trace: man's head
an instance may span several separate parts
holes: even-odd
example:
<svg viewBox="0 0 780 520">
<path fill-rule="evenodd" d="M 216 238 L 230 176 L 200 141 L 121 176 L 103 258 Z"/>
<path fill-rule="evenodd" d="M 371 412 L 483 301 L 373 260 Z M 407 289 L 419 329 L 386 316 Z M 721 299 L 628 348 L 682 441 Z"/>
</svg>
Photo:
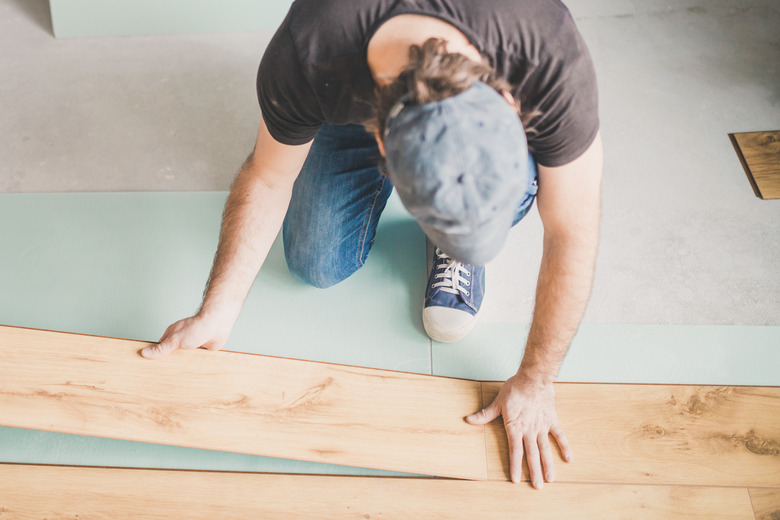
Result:
<svg viewBox="0 0 780 520">
<path fill-rule="evenodd" d="M 395 82 L 379 89 L 375 125 L 371 129 L 376 132 L 386 158 L 389 174 L 404 204 L 433 242 L 450 256 L 465 263 L 483 265 L 499 253 L 512 223 L 515 209 L 525 196 L 529 184 L 525 133 L 514 100 L 507 94 L 508 87 L 486 64 L 471 60 L 459 54 L 447 54 L 443 40 L 429 40 L 421 47 L 413 46 L 410 51 L 410 63 Z"/>
</svg>

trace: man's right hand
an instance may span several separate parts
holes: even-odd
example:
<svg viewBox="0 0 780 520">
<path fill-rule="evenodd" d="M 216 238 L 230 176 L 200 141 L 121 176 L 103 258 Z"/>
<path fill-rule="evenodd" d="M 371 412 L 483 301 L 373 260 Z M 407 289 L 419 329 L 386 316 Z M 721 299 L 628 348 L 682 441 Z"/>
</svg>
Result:
<svg viewBox="0 0 780 520">
<path fill-rule="evenodd" d="M 255 149 L 243 165 L 233 184 L 225 206 L 218 248 L 205 293 L 201 309 L 195 316 L 181 320 L 171 325 L 161 337 L 158 344 L 142 349 L 141 356 L 151 359 L 159 359 L 178 349 L 201 349 L 220 350 L 226 342 L 244 301 L 270 248 L 278 234 L 289 206 L 294 183 L 308 155 L 311 143 L 293 146 L 277 142 L 268 131 L 265 122 L 261 120 Z"/>
<path fill-rule="evenodd" d="M 218 320 L 210 319 L 199 314 L 192 317 L 181 320 L 169 326 L 160 339 L 157 345 L 147 347 L 141 350 L 141 355 L 148 359 L 159 359 L 178 349 L 191 349 L 204 348 L 210 350 L 220 350 L 227 341 L 230 333 L 230 327 L 226 327 Z"/>
</svg>

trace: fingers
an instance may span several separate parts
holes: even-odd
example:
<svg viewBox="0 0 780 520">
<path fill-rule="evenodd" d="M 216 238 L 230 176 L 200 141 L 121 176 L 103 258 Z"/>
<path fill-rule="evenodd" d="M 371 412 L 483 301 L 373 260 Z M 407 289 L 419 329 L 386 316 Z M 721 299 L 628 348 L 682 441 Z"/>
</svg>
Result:
<svg viewBox="0 0 780 520">
<path fill-rule="evenodd" d="M 148 359 L 159 359 L 166 356 L 170 353 L 182 346 L 179 331 L 182 325 L 182 322 L 176 322 L 168 327 L 159 341 L 157 345 L 153 345 L 142 349 L 141 354 L 144 357 Z"/>
<path fill-rule="evenodd" d="M 557 443 L 561 451 L 563 458 L 566 462 L 572 462 L 573 458 L 573 453 L 568 440 L 565 434 L 558 424 L 556 423 L 551 426 L 550 431 Z"/>
<path fill-rule="evenodd" d="M 500 413 L 503 417 L 508 441 L 510 478 L 514 482 L 520 482 L 523 477 L 523 457 L 525 457 L 532 486 L 537 489 L 543 488 L 545 481 L 551 482 L 556 479 L 552 442 L 549 437 L 551 433 L 561 449 L 562 456 L 567 462 L 572 460 L 571 448 L 557 421 L 555 406 L 554 392 L 551 384 L 541 387 L 532 385 L 516 384 L 516 380 L 510 378 L 502 387 L 496 399 L 488 408 L 467 418 L 468 422 L 475 424 L 484 424 L 495 418 Z"/>
<path fill-rule="evenodd" d="M 229 335 L 229 327 L 219 320 L 205 319 L 198 315 L 178 321 L 169 326 L 157 344 L 142 349 L 140 353 L 146 359 L 158 359 L 166 356 L 177 349 L 191 349 L 204 348 L 210 350 L 220 350 L 225 343 Z"/>
<path fill-rule="evenodd" d="M 484 425 L 496 419 L 500 414 L 500 408 L 495 401 L 492 404 L 476 413 L 470 415 L 465 418 L 467 422 L 473 425 Z"/>
<path fill-rule="evenodd" d="M 550 442 L 548 433 L 544 432 L 539 434 L 536 438 L 529 436 L 525 437 L 524 441 L 526 449 L 526 458 L 529 469 L 529 475 L 534 488 L 539 489 L 543 487 L 544 482 L 554 482 L 556 477 L 554 466 L 553 448 Z M 556 423 L 550 428 L 550 432 L 558 443 L 565 461 L 569 462 L 573 459 L 572 454 L 572 450 L 564 433 Z"/>
<path fill-rule="evenodd" d="M 555 476 L 553 452 L 547 433 L 540 433 L 535 438 L 532 434 L 523 437 L 513 434 L 511 430 L 507 430 L 507 436 L 510 460 L 510 479 L 515 483 L 522 481 L 522 463 L 524 454 L 528 467 L 529 475 L 532 486 L 537 489 L 542 489 L 545 482 L 555 482 Z"/>
<path fill-rule="evenodd" d="M 148 359 L 158 359 L 164 357 L 179 347 L 180 346 L 169 339 L 167 340 L 161 341 L 161 343 L 147 347 L 141 350 L 141 355 Z"/>
<path fill-rule="evenodd" d="M 540 433 L 537 440 L 537 444 L 539 448 L 539 452 L 541 460 L 541 464 L 545 481 L 552 482 L 555 480 L 555 474 L 552 450 L 548 434 L 542 434 Z"/>
<path fill-rule="evenodd" d="M 507 434 L 510 466 L 510 477 L 513 483 L 519 483 L 522 479 L 522 467 L 524 451 L 522 436 L 517 436 L 512 433 L 511 430 L 507 430 Z"/>
<path fill-rule="evenodd" d="M 525 446 L 526 459 L 528 466 L 530 479 L 534 488 L 539 489 L 543 489 L 544 481 L 540 458 L 540 454 L 537 437 L 527 436 L 522 439 Z"/>
</svg>

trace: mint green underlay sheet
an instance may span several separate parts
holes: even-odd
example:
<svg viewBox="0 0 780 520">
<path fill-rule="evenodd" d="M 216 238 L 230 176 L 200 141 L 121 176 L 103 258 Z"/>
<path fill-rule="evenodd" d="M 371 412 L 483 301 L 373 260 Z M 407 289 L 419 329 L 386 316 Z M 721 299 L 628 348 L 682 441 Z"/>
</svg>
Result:
<svg viewBox="0 0 780 520">
<path fill-rule="evenodd" d="M 196 311 L 216 247 L 222 208 L 227 193 L 172 193 L 2 194 L 0 200 L 0 324 L 20 326 L 155 341 L 169 324 Z M 423 331 L 420 317 L 426 273 L 425 242 L 422 232 L 393 195 L 381 220 L 374 249 L 364 267 L 348 280 L 328 290 L 313 289 L 291 277 L 278 239 L 248 298 L 226 348 L 230 350 L 485 380 L 501 380 L 512 374 L 521 356 L 528 325 L 481 323 L 468 338 L 456 344 L 432 344 Z M 780 327 L 737 327 L 653 325 L 600 325 L 584 324 L 561 370 L 560 380 L 591 382 L 780 385 Z M 11 428 L 0 428 L 0 461 L 38 463 L 304 473 L 390 475 L 381 471 Z"/>
<path fill-rule="evenodd" d="M 1 324 L 155 341 L 170 323 L 196 312 L 217 244 L 220 221 L 226 193 L 197 193 L 0 194 L 0 320 Z M 232 350 L 430 374 L 430 341 L 422 330 L 420 293 L 425 283 L 425 236 L 394 197 L 381 218 L 374 249 L 364 267 L 348 280 L 326 291 L 309 287 L 290 276 L 278 239 L 252 289 L 226 348 Z M 0 461 L 15 462 L 317 473 L 388 474 L 380 471 L 115 440 L 0 427 Z"/>
<path fill-rule="evenodd" d="M 569 382 L 716 385 L 743 385 L 780 386 L 780 327 L 757 326 L 657 325 L 614 325 L 582 324 L 559 373 L 558 382 Z M 433 370 L 434 374 L 481 380 L 505 380 L 514 373 L 522 357 L 522 349 L 517 348 L 527 337 L 529 325 L 509 324 L 481 324 L 466 338 L 456 344 L 432 344 Z"/>
<path fill-rule="evenodd" d="M 49 0 L 54 32 L 58 38 L 79 37 L 94 37 L 185 33 L 276 30 L 292 4 L 292 0 L 207 0 L 203 1 L 181 0 Z"/>
<path fill-rule="evenodd" d="M 0 226 L 3 248 L 0 258 L 0 323 L 4 324 L 151 341 L 157 340 L 168 325 L 197 311 L 216 249 L 225 193 L 183 193 L 10 194 L 0 195 Z M 246 301 L 226 347 L 230 350 L 424 373 L 430 373 L 430 344 L 421 324 L 422 292 L 425 282 L 425 238 L 418 226 L 393 196 L 380 222 L 374 247 L 364 267 L 346 281 L 326 290 L 313 288 L 295 279 L 286 267 L 280 238 L 275 242 Z"/>
</svg>

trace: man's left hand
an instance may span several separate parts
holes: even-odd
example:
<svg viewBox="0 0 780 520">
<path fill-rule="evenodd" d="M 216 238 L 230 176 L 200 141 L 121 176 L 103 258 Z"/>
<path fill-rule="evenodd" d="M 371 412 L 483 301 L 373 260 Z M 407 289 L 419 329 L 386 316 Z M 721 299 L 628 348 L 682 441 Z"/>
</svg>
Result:
<svg viewBox="0 0 780 520">
<path fill-rule="evenodd" d="M 544 481 L 552 482 L 555 478 L 552 448 L 549 437 L 550 433 L 557 443 L 566 462 L 570 462 L 573 458 L 569 443 L 558 423 L 554 392 L 552 383 L 541 383 L 525 380 L 520 375 L 516 375 L 505 382 L 495 400 L 486 408 L 465 418 L 469 423 L 475 425 L 484 425 L 502 415 L 508 440 L 511 480 L 518 483 L 522 478 L 522 465 L 524 452 L 527 460 L 531 482 L 534 488 L 542 489 Z"/>
</svg>

